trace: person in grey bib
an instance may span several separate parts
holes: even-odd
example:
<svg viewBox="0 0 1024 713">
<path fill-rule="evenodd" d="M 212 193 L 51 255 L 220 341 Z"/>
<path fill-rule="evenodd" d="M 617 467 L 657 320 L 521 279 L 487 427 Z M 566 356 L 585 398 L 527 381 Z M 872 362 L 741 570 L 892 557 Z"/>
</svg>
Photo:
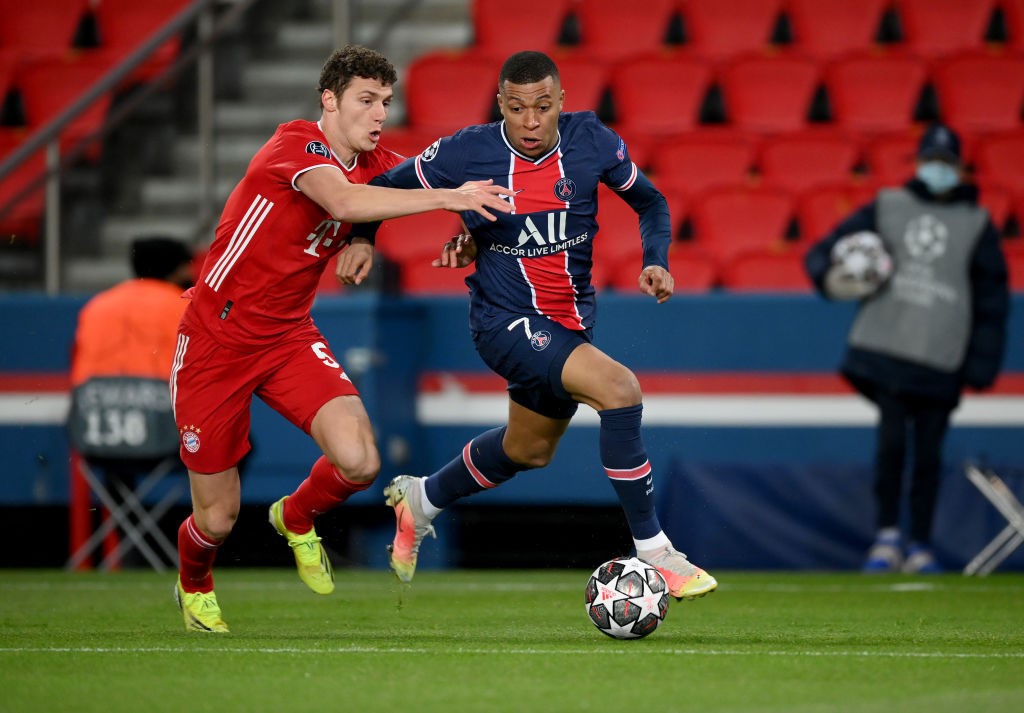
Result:
<svg viewBox="0 0 1024 713">
<path fill-rule="evenodd" d="M 843 376 L 878 408 L 874 493 L 877 509 L 877 533 L 864 563 L 864 572 L 936 573 L 943 570 L 930 544 L 934 511 L 939 490 L 943 441 L 964 388 L 983 390 L 993 385 L 1003 360 L 1009 304 L 1006 263 L 998 233 L 987 211 L 978 204 L 978 188 L 964 182 L 960 138 L 948 127 L 937 123 L 924 131 L 917 150 L 915 176 L 901 187 L 882 188 L 872 202 L 858 209 L 808 251 L 804 267 L 819 293 L 830 300 L 859 300 L 840 370 Z M 912 454 L 907 529 L 902 531 L 900 516 L 908 448 Z"/>
</svg>

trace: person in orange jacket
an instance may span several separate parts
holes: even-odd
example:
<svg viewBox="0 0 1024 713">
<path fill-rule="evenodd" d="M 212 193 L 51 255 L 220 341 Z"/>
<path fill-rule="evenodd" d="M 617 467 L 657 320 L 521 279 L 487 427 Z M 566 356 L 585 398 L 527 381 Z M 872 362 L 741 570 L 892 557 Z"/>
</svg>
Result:
<svg viewBox="0 0 1024 713">
<path fill-rule="evenodd" d="M 134 277 L 92 296 L 80 310 L 72 352 L 70 380 L 73 389 L 95 377 L 128 376 L 158 379 L 166 383 L 169 378 L 176 346 L 178 324 L 189 302 L 181 296 L 194 280 L 193 251 L 186 243 L 172 238 L 153 236 L 133 240 L 130 254 Z M 93 527 L 90 497 L 84 480 L 72 465 L 72 489 L 70 515 L 72 552 L 87 538 Z M 152 459 L 93 458 L 87 461 L 98 469 L 106 483 L 120 481 L 130 486 L 139 474 L 149 471 L 159 461 Z M 110 532 L 105 542 L 104 551 L 109 554 L 118 547 L 118 536 Z M 118 559 L 115 566 L 136 564 L 132 557 Z"/>
<path fill-rule="evenodd" d="M 194 280 L 192 249 L 183 242 L 167 237 L 147 237 L 134 240 L 131 247 L 131 260 L 135 276 L 95 295 L 84 305 L 79 314 L 72 356 L 71 383 L 74 387 L 95 376 L 135 376 L 168 379 L 176 346 L 178 325 L 188 301 L 181 296 Z"/>
</svg>

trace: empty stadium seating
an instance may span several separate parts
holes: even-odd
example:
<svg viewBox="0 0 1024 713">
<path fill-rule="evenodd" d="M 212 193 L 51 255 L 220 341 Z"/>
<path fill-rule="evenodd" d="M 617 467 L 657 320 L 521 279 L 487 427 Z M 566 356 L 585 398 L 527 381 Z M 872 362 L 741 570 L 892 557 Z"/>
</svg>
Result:
<svg viewBox="0 0 1024 713">
<path fill-rule="evenodd" d="M 440 268 L 432 266 L 430 258 L 414 260 L 408 260 L 400 266 L 399 284 L 402 290 L 409 294 L 434 295 L 447 294 L 468 294 L 468 288 L 465 283 L 465 278 L 472 274 L 473 270 L 472 266 L 465 268 Z"/>
<path fill-rule="evenodd" d="M 895 134 L 881 136 L 870 140 L 864 150 L 865 163 L 871 180 L 880 185 L 901 184 L 913 176 L 919 139 L 918 132 L 902 132 Z"/>
<path fill-rule="evenodd" d="M 755 163 L 757 143 L 743 134 L 727 131 L 704 130 L 688 133 L 661 143 L 652 159 L 653 170 L 658 186 L 664 190 L 675 190 L 691 196 L 716 186 L 742 184 L 747 180 Z"/>
<path fill-rule="evenodd" d="M 729 124 L 735 128 L 754 132 L 777 133 L 800 130 L 806 126 L 811 103 L 819 82 L 820 68 L 813 60 L 789 56 L 745 57 L 728 64 L 721 69 L 718 76 Z"/>
<path fill-rule="evenodd" d="M 669 255 L 669 270 L 673 277 L 677 293 L 696 293 L 710 291 L 717 283 L 717 268 L 714 260 L 698 248 L 677 241 L 670 246 Z M 639 294 L 638 279 L 642 269 L 642 252 L 634 252 L 613 266 L 609 272 L 607 285 L 615 290 L 627 294 Z"/>
<path fill-rule="evenodd" d="M 434 52 L 419 56 L 410 63 L 403 83 L 406 107 L 406 120 L 410 129 L 426 134 L 445 135 L 465 126 L 489 121 L 494 108 L 500 60 L 480 52 L 451 50 Z"/>
<path fill-rule="evenodd" d="M 20 0 L 0 0 L 0 48 L 16 48 L 22 52 L 50 54 L 55 52 L 62 53 L 70 51 L 78 27 L 87 9 L 87 0 L 34 0 L 27 2 Z"/>
<path fill-rule="evenodd" d="M 711 82 L 711 70 L 706 63 L 674 53 L 665 52 L 634 57 L 617 63 L 611 72 L 611 88 L 615 106 L 616 121 L 615 126 L 625 132 L 662 136 L 677 134 L 697 125 L 701 106 Z"/>
<path fill-rule="evenodd" d="M 744 292 L 808 292 L 813 289 L 803 265 L 803 253 L 799 250 L 785 245 L 775 249 L 745 251 L 731 258 L 721 269 L 720 279 L 722 287 L 731 291 Z"/>
<path fill-rule="evenodd" d="M 707 60 L 718 62 L 736 57 L 746 53 L 769 49 L 771 37 L 783 5 L 781 0 L 682 0 L 680 4 L 687 40 L 687 49 Z"/>
<path fill-rule="evenodd" d="M 4 235 L 6 247 L 32 246 L 37 243 L 41 232 L 41 224 L 44 207 L 44 187 L 39 181 L 46 171 L 45 154 L 39 150 L 0 181 L 0 234 Z M 25 130 L 0 129 L 0 162 L 10 155 L 25 139 Z M 38 184 L 31 192 L 26 192 L 30 186 Z"/>
<path fill-rule="evenodd" d="M 401 264 L 408 260 L 432 259 L 439 256 L 444 242 L 461 231 L 461 222 L 458 215 L 448 211 L 436 210 L 425 213 L 390 219 L 383 222 L 376 237 L 376 249 L 393 262 Z"/>
<path fill-rule="evenodd" d="M 863 182 L 845 181 L 837 184 L 819 186 L 798 196 L 796 207 L 796 215 L 799 226 L 800 241 L 806 244 L 818 241 L 830 232 L 857 209 L 873 200 L 876 192 L 875 185 Z"/>
<path fill-rule="evenodd" d="M 942 118 L 945 122 L 965 134 L 1010 130 L 1021 124 L 1021 110 L 1024 103 L 1024 56 L 1004 53 L 967 52 L 938 61 L 931 71 Z"/>
<path fill-rule="evenodd" d="M 24 63 L 16 73 L 14 83 L 21 96 L 28 127 L 33 131 L 40 128 L 61 114 L 111 69 L 116 58 L 101 52 L 43 56 Z M 112 101 L 112 95 L 107 93 L 88 107 L 67 125 L 61 135 L 62 153 L 70 150 L 78 145 L 83 138 L 94 134 L 101 129 Z M 99 142 L 93 142 L 87 148 L 86 157 L 97 159 L 100 146 Z M 55 101 L 54 87 L 60 87 L 59 100 Z"/>
<path fill-rule="evenodd" d="M 817 185 L 839 182 L 850 179 L 859 157 L 859 148 L 853 137 L 832 133 L 804 132 L 777 137 L 763 146 L 759 161 L 762 176 L 765 184 L 780 187 L 795 195 Z"/>
<path fill-rule="evenodd" d="M 471 7 L 474 43 L 477 48 L 503 57 L 524 49 L 550 51 L 555 48 L 563 24 L 574 0 L 518 0 L 512 12 L 506 0 L 473 0 Z"/>
<path fill-rule="evenodd" d="M 99 0 L 94 10 L 100 47 L 123 58 L 140 47 L 165 24 L 189 5 L 191 0 Z M 145 81 L 157 75 L 174 61 L 181 48 L 181 38 L 177 37 L 165 43 L 158 49 L 127 78 L 126 84 Z"/>
<path fill-rule="evenodd" d="M 905 45 L 916 54 L 923 57 L 936 57 L 953 53 L 963 50 L 981 48 L 996 5 L 996 0 L 894 0 Z"/>
<path fill-rule="evenodd" d="M 603 97 L 609 83 L 610 64 L 576 52 L 556 51 L 551 53 L 558 67 L 562 89 L 566 92 L 563 110 L 567 112 L 589 110 L 596 112 L 600 109 Z"/>
<path fill-rule="evenodd" d="M 927 80 L 927 66 L 925 61 L 912 55 L 885 54 L 875 52 L 854 54 L 837 60 L 825 69 L 824 81 L 830 102 L 833 122 L 841 128 L 866 134 L 901 131 L 912 127 L 916 108 Z"/>
<path fill-rule="evenodd" d="M 858 0 L 854 2 L 847 0 L 786 0 L 785 7 L 793 33 L 792 48 L 802 54 L 822 60 L 831 60 L 855 51 L 865 50 L 873 45 L 889 0 Z"/>
<path fill-rule="evenodd" d="M 606 61 L 615 61 L 639 53 L 649 52 L 663 44 L 666 37 L 671 17 L 674 11 L 674 0 L 646 0 L 639 6 L 620 0 L 586 0 L 575 4 L 574 11 L 579 27 L 580 39 L 578 50 Z"/>
<path fill-rule="evenodd" d="M 709 190 L 694 200 L 689 211 L 695 244 L 714 257 L 721 267 L 737 254 L 752 249 L 766 249 L 784 243 L 794 211 L 794 201 L 788 193 L 780 189 L 764 187 L 726 187 Z"/>
<path fill-rule="evenodd" d="M 980 141 L 976 148 L 974 166 L 977 179 L 981 184 L 992 184 L 1010 191 L 1017 196 L 1024 196 L 1024 129 L 1013 132 L 988 137 Z"/>
</svg>

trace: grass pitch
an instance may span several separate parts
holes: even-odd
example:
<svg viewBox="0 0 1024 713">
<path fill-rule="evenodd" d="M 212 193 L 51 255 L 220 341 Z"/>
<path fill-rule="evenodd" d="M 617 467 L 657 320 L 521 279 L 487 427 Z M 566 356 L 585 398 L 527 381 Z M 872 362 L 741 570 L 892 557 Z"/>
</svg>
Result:
<svg viewBox="0 0 1024 713">
<path fill-rule="evenodd" d="M 664 625 L 648 639 L 617 642 L 599 633 L 584 615 L 583 592 L 589 571 L 422 571 L 411 586 L 402 586 L 384 571 L 338 571 L 338 591 L 324 598 L 308 592 L 291 569 L 249 570 L 223 568 L 217 572 L 217 593 L 232 634 L 219 636 L 186 633 L 171 594 L 175 575 L 138 572 L 106 574 L 0 570 L 0 711 L 190 711 L 338 711 L 423 713 L 476 711 L 749 712 L 1024 711 L 1024 576 L 1013 573 L 972 580 L 953 574 L 931 577 L 867 577 L 857 574 L 717 573 L 720 590 L 696 602 L 673 602 Z"/>
</svg>

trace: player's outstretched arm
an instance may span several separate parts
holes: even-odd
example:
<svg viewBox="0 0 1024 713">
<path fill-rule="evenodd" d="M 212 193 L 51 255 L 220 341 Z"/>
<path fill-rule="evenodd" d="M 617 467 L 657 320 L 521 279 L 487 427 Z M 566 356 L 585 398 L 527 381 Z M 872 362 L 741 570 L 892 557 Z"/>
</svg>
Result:
<svg viewBox="0 0 1024 713">
<path fill-rule="evenodd" d="M 441 257 L 432 261 L 432 266 L 436 267 L 457 268 L 465 268 L 476 260 L 477 248 L 475 242 L 469 232 L 463 232 L 446 241 L 442 247 Z"/>
<path fill-rule="evenodd" d="M 513 192 L 502 186 L 493 185 L 493 180 L 470 181 L 455 189 L 419 189 L 405 190 L 350 183 L 338 169 L 331 167 L 319 167 L 305 172 L 296 179 L 295 186 L 330 213 L 335 219 L 353 223 L 376 221 L 439 209 L 457 212 L 469 211 L 478 213 L 489 220 L 496 220 L 496 214 L 512 212 L 511 203 L 503 198 L 514 196 Z"/>
<path fill-rule="evenodd" d="M 674 289 L 674 279 L 670 273 L 660 266 L 650 265 L 643 269 L 638 279 L 640 289 L 643 294 L 654 296 L 659 304 L 666 302 L 672 296 Z"/>
</svg>

